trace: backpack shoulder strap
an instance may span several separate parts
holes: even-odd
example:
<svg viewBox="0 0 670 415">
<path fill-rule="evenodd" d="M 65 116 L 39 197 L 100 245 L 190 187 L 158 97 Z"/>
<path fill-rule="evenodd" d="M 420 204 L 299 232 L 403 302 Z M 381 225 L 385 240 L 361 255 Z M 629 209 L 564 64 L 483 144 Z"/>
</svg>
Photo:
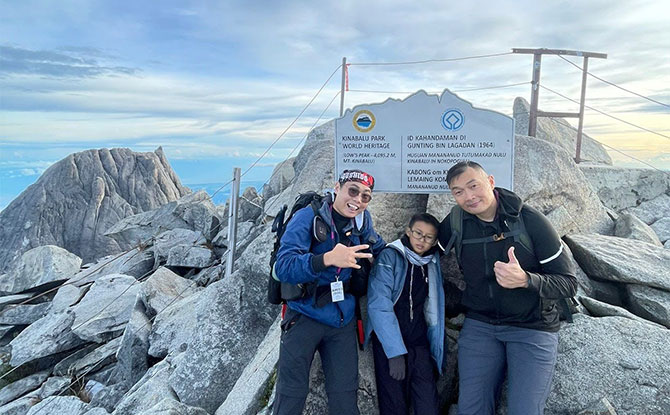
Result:
<svg viewBox="0 0 670 415">
<path fill-rule="evenodd" d="M 453 206 L 449 215 L 450 220 L 451 236 L 449 241 L 445 249 L 445 253 L 449 252 L 453 245 L 457 260 L 460 266 L 460 258 L 462 242 L 462 233 L 463 211 L 461 207 L 457 205 Z"/>
</svg>

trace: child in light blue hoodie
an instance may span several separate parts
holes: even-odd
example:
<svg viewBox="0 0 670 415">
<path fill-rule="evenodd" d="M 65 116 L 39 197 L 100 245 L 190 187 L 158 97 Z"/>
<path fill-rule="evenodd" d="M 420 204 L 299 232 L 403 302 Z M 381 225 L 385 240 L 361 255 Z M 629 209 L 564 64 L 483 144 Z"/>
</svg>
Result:
<svg viewBox="0 0 670 415">
<path fill-rule="evenodd" d="M 368 284 L 368 320 L 366 330 L 366 343 L 372 341 L 380 415 L 408 414 L 412 406 L 415 414 L 428 415 L 438 414 L 438 399 L 436 387 L 436 372 L 441 374 L 444 355 L 444 293 L 436 246 L 439 223 L 435 217 L 426 213 L 419 213 L 412 217 L 403 237 L 387 245 L 375 261 Z"/>
</svg>

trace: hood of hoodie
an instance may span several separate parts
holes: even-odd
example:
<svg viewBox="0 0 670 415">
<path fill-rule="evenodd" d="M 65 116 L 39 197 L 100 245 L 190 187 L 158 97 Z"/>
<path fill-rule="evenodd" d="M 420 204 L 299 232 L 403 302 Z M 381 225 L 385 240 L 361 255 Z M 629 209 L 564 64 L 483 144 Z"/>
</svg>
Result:
<svg viewBox="0 0 670 415">
<path fill-rule="evenodd" d="M 498 208 L 497 213 L 503 217 L 507 217 L 518 218 L 520 214 L 521 210 L 523 206 L 523 202 L 519 196 L 512 192 L 506 189 L 497 187 L 493 190 L 497 192 Z"/>
</svg>

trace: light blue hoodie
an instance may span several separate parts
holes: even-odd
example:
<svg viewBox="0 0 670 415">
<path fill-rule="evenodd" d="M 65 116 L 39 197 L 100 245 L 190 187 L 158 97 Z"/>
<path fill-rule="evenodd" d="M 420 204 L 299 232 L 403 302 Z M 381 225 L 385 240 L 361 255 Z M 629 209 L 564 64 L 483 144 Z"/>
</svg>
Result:
<svg viewBox="0 0 670 415">
<path fill-rule="evenodd" d="M 394 305 L 398 300 L 403 290 L 409 262 L 405 257 L 404 245 L 399 239 L 387 245 L 375 260 L 368 284 L 368 319 L 366 325 L 366 346 L 369 342 L 371 332 L 375 332 L 382 345 L 387 358 L 406 354 L 407 350 L 404 344 L 398 322 L 394 310 Z M 444 358 L 445 301 L 438 256 L 437 253 L 428 264 L 428 295 L 424 307 L 424 313 L 428 331 L 427 336 L 430 344 L 431 354 L 441 375 Z"/>
</svg>

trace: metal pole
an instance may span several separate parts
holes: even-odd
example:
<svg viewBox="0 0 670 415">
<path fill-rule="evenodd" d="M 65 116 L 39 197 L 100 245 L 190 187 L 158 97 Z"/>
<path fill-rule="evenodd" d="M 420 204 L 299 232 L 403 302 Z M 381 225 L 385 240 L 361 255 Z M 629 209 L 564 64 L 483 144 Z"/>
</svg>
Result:
<svg viewBox="0 0 670 415">
<path fill-rule="evenodd" d="M 583 124 L 584 114 L 585 98 L 587 78 L 588 66 L 588 56 L 583 57 L 583 71 L 580 102 L 579 119 L 577 135 L 576 144 L 576 152 L 575 161 L 578 165 L 581 160 L 580 155 L 581 151 L 582 137 Z"/>
<path fill-rule="evenodd" d="M 539 52 L 534 54 L 532 83 L 531 90 L 531 98 L 529 118 L 528 135 L 536 138 L 537 122 L 537 117 L 539 94 L 539 86 L 541 62 L 542 55 Z"/>
<path fill-rule="evenodd" d="M 241 168 L 235 167 L 233 171 L 233 181 L 231 187 L 231 192 L 229 208 L 228 227 L 228 253 L 226 261 L 226 278 L 230 277 L 232 274 L 235 255 L 236 238 L 237 228 L 238 205 L 241 175 Z"/>
<path fill-rule="evenodd" d="M 339 112 L 340 117 L 342 117 L 344 108 L 345 90 L 346 72 L 347 71 L 346 64 L 346 57 L 343 57 L 342 62 L 342 72 L 341 83 L 340 104 L 340 114 Z"/>
</svg>

